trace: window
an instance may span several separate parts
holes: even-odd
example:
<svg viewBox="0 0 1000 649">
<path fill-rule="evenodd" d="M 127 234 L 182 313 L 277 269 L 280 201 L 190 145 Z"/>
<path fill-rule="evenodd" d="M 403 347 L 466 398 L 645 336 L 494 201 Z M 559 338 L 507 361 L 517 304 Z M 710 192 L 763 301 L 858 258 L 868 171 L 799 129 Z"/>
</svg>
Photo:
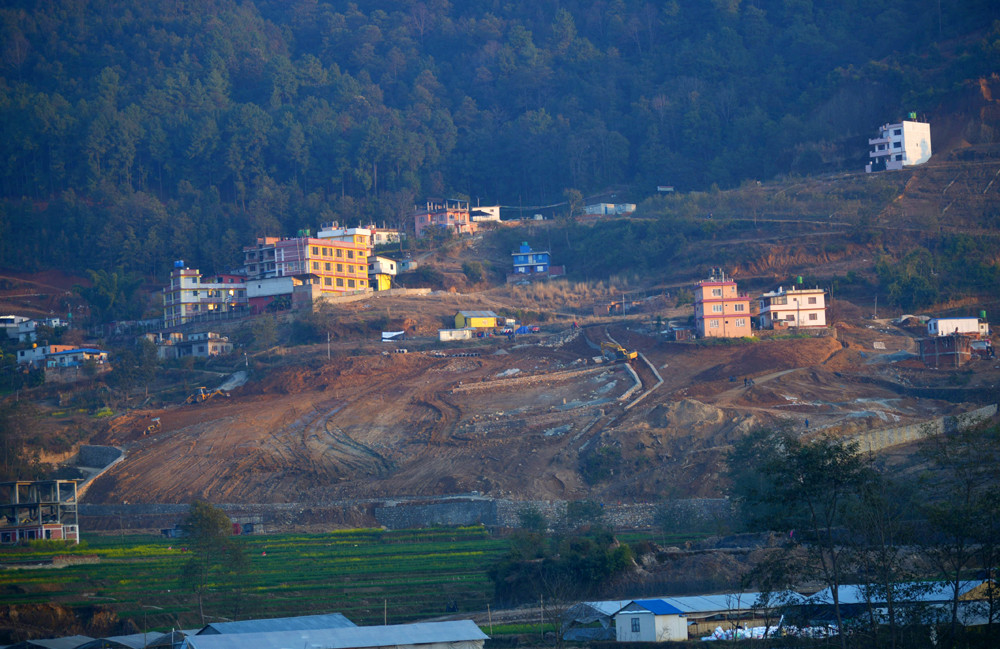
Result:
<svg viewBox="0 0 1000 649">
<path fill-rule="evenodd" d="M 353 265 L 349 265 L 348 264 L 347 269 L 348 274 L 353 274 L 354 272 L 354 267 Z"/>
<path fill-rule="evenodd" d="M 355 284 L 356 284 L 354 279 L 349 279 L 348 282 L 348 287 L 351 288 L 355 288 Z"/>
<path fill-rule="evenodd" d="M 734 310 L 737 312 L 741 312 L 745 310 L 745 305 L 741 303 L 738 303 L 734 305 Z"/>
<path fill-rule="evenodd" d="M 330 286 L 331 284 L 331 278 L 329 277 L 324 277 L 324 285 L 326 286 Z"/>
<path fill-rule="evenodd" d="M 709 323 L 709 328 L 711 328 L 715 329 L 719 328 L 719 321 L 717 320 L 710 320 Z"/>
<path fill-rule="evenodd" d="M 631 631 L 634 633 L 640 633 L 640 618 L 634 616 L 631 620 Z"/>
<path fill-rule="evenodd" d="M 893 148 L 896 149 L 901 149 L 901 142 L 896 142 L 893 144 Z"/>
<path fill-rule="evenodd" d="M 740 328 L 745 327 L 746 327 L 746 319 L 742 318 L 737 318 L 739 319 L 735 319 L 735 326 Z"/>
<path fill-rule="evenodd" d="M 364 280 L 359 280 L 359 285 L 362 286 L 366 286 L 366 281 Z"/>
<path fill-rule="evenodd" d="M 319 254 L 319 250 L 318 246 L 312 246 L 311 249 L 311 254 L 313 255 L 317 255 Z"/>
<path fill-rule="evenodd" d="M 796 319 L 795 318 L 794 314 L 789 314 L 785 316 L 785 320 L 788 321 L 793 321 Z"/>
<path fill-rule="evenodd" d="M 319 270 L 320 266 L 319 267 L 319 262 L 312 262 L 312 269 L 315 270 Z"/>
<path fill-rule="evenodd" d="M 894 156 L 894 157 L 896 161 L 901 161 L 903 160 L 903 156 L 902 154 L 898 154 Z"/>
<path fill-rule="evenodd" d="M 893 134 L 897 136 L 902 135 L 902 129 L 895 129 L 893 132 Z"/>
<path fill-rule="evenodd" d="M 326 272 L 331 270 L 331 263 L 327 262 L 324 264 Z"/>
<path fill-rule="evenodd" d="M 712 304 L 712 312 L 715 313 L 722 313 L 723 311 L 723 305 L 718 304 L 714 304 L 713 306 Z"/>
<path fill-rule="evenodd" d="M 810 321 L 814 321 L 818 320 L 818 314 L 814 313 L 810 313 L 808 318 Z"/>
<path fill-rule="evenodd" d="M 720 288 L 713 288 L 711 291 L 712 296 L 715 297 L 721 297 L 722 295 L 722 289 Z"/>
<path fill-rule="evenodd" d="M 344 285 L 344 281 L 343 278 L 337 278 L 336 281 L 336 286 L 341 287 L 345 286 Z"/>
<path fill-rule="evenodd" d="M 347 256 L 349 259 L 353 259 L 354 255 L 354 251 L 352 250 L 348 250 L 347 252 Z"/>
<path fill-rule="evenodd" d="M 337 264 L 336 267 L 336 271 L 339 273 L 343 272 L 343 264 Z"/>
</svg>

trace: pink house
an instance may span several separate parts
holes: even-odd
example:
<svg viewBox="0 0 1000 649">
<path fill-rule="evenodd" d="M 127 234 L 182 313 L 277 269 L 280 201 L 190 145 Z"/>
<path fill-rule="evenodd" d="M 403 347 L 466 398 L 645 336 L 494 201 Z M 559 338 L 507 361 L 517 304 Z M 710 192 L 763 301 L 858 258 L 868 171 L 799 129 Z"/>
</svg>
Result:
<svg viewBox="0 0 1000 649">
<path fill-rule="evenodd" d="M 698 337 L 742 337 L 751 335 L 750 310 L 750 299 L 748 295 L 739 293 L 735 280 L 726 277 L 720 269 L 714 269 L 712 277 L 699 283 L 695 291 L 695 318 Z"/>
</svg>

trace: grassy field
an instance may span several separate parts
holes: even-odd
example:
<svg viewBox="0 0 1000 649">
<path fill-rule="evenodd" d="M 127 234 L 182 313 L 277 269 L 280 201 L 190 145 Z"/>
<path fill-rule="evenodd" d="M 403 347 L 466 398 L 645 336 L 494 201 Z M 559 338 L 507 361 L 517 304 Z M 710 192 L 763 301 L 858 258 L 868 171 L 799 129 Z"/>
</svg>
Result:
<svg viewBox="0 0 1000 649">
<path fill-rule="evenodd" d="M 480 526 L 393 531 L 361 529 L 310 535 L 289 534 L 241 537 L 248 559 L 248 568 L 235 582 L 214 584 L 204 601 L 207 621 L 339 612 L 360 625 L 405 623 L 453 613 L 485 611 L 492 602 L 492 586 L 486 570 L 508 550 L 508 540 Z M 195 596 L 181 576 L 189 555 L 182 540 L 147 536 L 85 536 L 81 546 L 37 545 L 0 550 L 0 564 L 9 565 L 43 561 L 58 555 L 96 555 L 98 562 L 60 568 L 0 569 L 0 601 L 4 604 L 57 603 L 72 607 L 107 606 L 142 630 L 201 627 Z M 663 541 L 658 534 L 624 533 L 617 538 L 631 544 L 647 540 Z M 670 537 L 671 544 L 693 537 Z M 515 625 L 508 632 L 517 634 L 522 630 Z"/>
<path fill-rule="evenodd" d="M 358 624 L 402 623 L 456 611 L 483 610 L 491 597 L 492 589 L 485 569 L 507 550 L 507 541 L 479 527 L 403 531 L 353 530 L 317 535 L 244 536 L 249 566 L 241 582 L 217 585 L 205 599 L 207 619 L 241 619 L 339 611 Z M 0 553 L 0 563 L 40 560 L 56 555 L 97 555 L 99 563 L 54 569 L 0 570 L 0 600 L 7 604 L 54 602 L 70 606 L 107 605 L 142 628 L 188 628 L 200 625 L 195 598 L 180 576 L 188 556 L 182 539 L 130 536 L 86 536 L 80 548 L 38 547 Z"/>
</svg>

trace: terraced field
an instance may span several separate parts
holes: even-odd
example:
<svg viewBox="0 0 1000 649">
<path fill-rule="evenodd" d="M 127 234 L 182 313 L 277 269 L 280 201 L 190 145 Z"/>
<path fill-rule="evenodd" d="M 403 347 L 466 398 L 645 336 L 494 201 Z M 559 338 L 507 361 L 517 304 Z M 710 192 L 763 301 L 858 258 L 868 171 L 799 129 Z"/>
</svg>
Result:
<svg viewBox="0 0 1000 649">
<path fill-rule="evenodd" d="M 209 620 L 285 616 L 339 611 L 357 624 L 400 623 L 449 613 L 485 609 L 493 590 L 485 571 L 507 548 L 507 540 L 492 536 L 482 527 L 404 531 L 350 530 L 318 535 L 285 535 L 244 537 L 249 566 L 237 578 L 214 584 L 205 601 Z M 0 554 L 0 564 L 47 559 L 57 555 L 96 555 L 99 563 L 55 568 L 0 570 L 0 599 L 6 604 L 60 604 L 76 608 L 103 605 L 132 620 L 138 628 L 163 629 L 200 627 L 195 598 L 182 579 L 182 569 L 189 556 L 181 539 L 168 540 L 151 537 L 85 536 L 85 546 L 75 550 L 56 549 Z"/>
</svg>

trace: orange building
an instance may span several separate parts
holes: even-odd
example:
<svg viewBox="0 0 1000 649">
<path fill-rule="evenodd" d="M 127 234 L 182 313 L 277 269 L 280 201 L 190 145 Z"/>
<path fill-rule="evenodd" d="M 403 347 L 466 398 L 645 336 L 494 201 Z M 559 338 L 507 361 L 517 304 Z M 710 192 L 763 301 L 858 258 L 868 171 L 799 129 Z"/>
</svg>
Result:
<svg viewBox="0 0 1000 649">
<path fill-rule="evenodd" d="M 699 283 L 695 291 L 695 313 L 696 327 L 699 337 L 742 337 L 751 335 L 750 299 L 748 294 L 739 294 L 735 280 L 726 277 L 720 270 L 714 270 L 712 277 Z"/>
<path fill-rule="evenodd" d="M 258 238 L 256 246 L 244 247 L 246 277 L 248 282 L 272 278 L 314 275 L 322 293 L 343 293 L 366 292 L 371 290 L 368 280 L 368 261 L 371 251 L 371 239 L 369 230 L 360 228 L 332 229 L 321 231 L 318 237 L 307 236 L 283 239 L 271 237 Z"/>
<path fill-rule="evenodd" d="M 429 199 L 424 206 L 416 206 L 413 214 L 414 220 L 415 236 L 419 238 L 432 228 L 437 228 L 458 235 L 474 234 L 477 230 L 477 222 L 472 220 L 468 201 L 464 201 L 457 199 Z"/>
</svg>

